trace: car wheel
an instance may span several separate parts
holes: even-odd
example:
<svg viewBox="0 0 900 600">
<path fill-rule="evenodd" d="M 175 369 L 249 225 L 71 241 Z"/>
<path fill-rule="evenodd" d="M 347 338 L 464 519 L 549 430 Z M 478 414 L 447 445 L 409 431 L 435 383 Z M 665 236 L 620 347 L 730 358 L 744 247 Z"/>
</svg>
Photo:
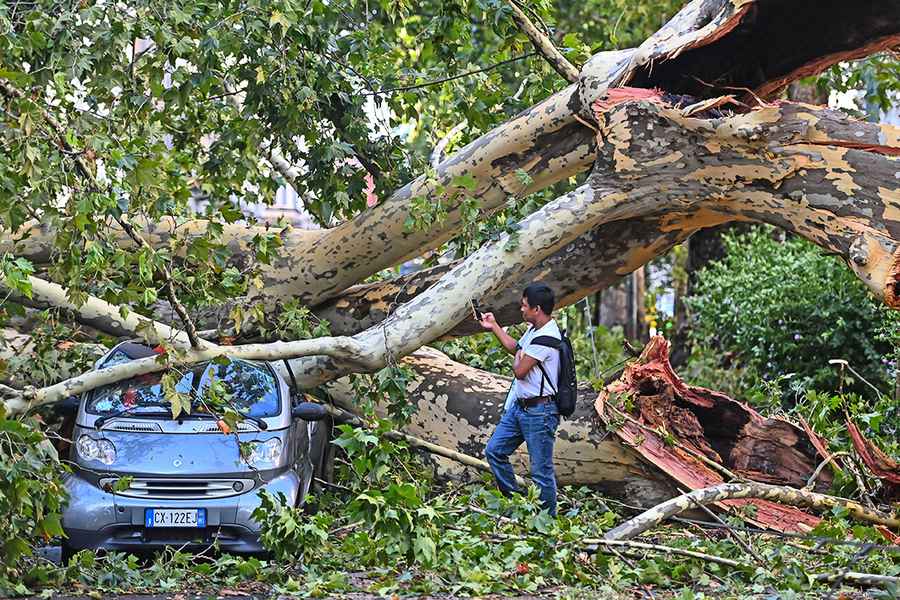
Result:
<svg viewBox="0 0 900 600">
<path fill-rule="evenodd" d="M 320 422 L 317 430 L 315 439 L 311 449 L 311 459 L 314 466 L 314 471 L 313 476 L 330 483 L 333 479 L 331 466 L 332 464 L 335 446 L 331 444 L 332 432 L 332 421 L 330 417 Z M 319 491 L 323 490 L 321 484 L 314 482 L 313 486 L 315 490 Z"/>
<path fill-rule="evenodd" d="M 67 542 L 63 541 L 61 545 L 61 567 L 67 567 L 71 558 L 75 555 L 78 551 L 72 548 Z"/>
</svg>

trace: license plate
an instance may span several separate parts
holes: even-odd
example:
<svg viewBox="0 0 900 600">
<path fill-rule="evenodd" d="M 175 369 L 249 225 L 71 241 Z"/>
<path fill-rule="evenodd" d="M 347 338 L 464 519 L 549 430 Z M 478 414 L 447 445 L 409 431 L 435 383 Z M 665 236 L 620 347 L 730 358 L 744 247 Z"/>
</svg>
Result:
<svg viewBox="0 0 900 600">
<path fill-rule="evenodd" d="M 155 509 L 146 509 L 145 514 L 145 526 L 149 528 L 156 527 L 206 528 L 206 509 L 165 509 L 157 508 Z"/>
</svg>

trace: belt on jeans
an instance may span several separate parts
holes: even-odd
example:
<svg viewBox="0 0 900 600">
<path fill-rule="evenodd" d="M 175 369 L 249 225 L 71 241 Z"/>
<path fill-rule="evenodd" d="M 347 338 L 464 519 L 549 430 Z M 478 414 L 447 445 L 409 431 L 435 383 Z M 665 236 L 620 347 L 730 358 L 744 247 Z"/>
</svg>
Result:
<svg viewBox="0 0 900 600">
<path fill-rule="evenodd" d="M 549 395 L 541 396 L 529 398 L 521 399 L 517 399 L 517 403 L 522 407 L 527 408 L 536 406 L 542 404 L 546 402 L 550 402 L 554 400 L 553 396 Z"/>
</svg>

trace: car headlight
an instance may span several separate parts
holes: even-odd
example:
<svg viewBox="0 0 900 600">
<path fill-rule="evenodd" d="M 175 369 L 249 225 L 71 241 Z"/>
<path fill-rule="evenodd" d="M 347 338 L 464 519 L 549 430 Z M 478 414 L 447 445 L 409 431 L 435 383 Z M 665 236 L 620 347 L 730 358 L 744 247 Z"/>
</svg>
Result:
<svg viewBox="0 0 900 600">
<path fill-rule="evenodd" d="M 258 466 L 262 464 L 270 465 L 278 462 L 281 456 L 283 445 L 279 438 L 273 438 L 263 442 L 254 444 L 248 458 L 248 463 L 254 466 Z"/>
<path fill-rule="evenodd" d="M 114 445 L 108 440 L 104 439 L 96 440 L 87 435 L 82 435 L 78 440 L 76 446 L 78 452 L 81 457 L 90 460 L 97 460 L 107 465 L 112 464 L 116 458 L 116 451 Z"/>
</svg>

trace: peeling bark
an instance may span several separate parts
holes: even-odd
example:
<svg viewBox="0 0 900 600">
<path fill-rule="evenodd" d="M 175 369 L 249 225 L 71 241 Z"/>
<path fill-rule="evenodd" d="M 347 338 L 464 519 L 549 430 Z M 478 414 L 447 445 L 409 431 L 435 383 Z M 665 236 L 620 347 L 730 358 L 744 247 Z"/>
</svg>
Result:
<svg viewBox="0 0 900 600">
<path fill-rule="evenodd" d="M 900 237 L 900 193 L 895 156 L 900 152 L 900 130 L 894 127 L 853 121 L 836 111 L 800 104 L 782 103 L 731 116 L 698 120 L 689 106 L 683 110 L 664 106 L 660 100 L 626 101 L 610 105 L 601 100 L 594 104 L 603 140 L 599 158 L 588 184 L 597 189 L 630 189 L 632 194 L 650 185 L 661 192 L 641 206 L 626 201 L 614 211 L 614 218 L 656 213 L 664 215 L 661 231 L 688 223 L 698 227 L 729 220 L 766 222 L 793 232 L 842 257 L 862 281 L 889 306 L 900 307 L 900 271 L 898 249 Z"/>
<path fill-rule="evenodd" d="M 819 462 L 818 451 L 804 429 L 780 418 L 765 418 L 749 406 L 712 390 L 687 385 L 676 375 L 669 362 L 667 340 L 657 335 L 647 345 L 637 362 L 628 366 L 620 379 L 602 391 L 595 405 L 602 420 L 615 430 L 615 435 L 629 444 L 635 444 L 640 453 L 658 465 L 672 464 L 673 475 L 680 483 L 695 488 L 722 481 L 721 471 L 715 472 L 702 460 L 702 456 L 724 467 L 734 475 L 768 483 L 798 487 L 804 486 Z M 832 476 L 824 471 L 816 483 L 816 490 L 829 490 Z"/>
<path fill-rule="evenodd" d="M 691 489 L 700 489 L 724 483 L 727 479 L 742 478 L 771 484 L 801 488 L 806 484 L 820 461 L 815 442 L 802 428 L 780 418 L 765 418 L 750 407 L 711 390 L 686 385 L 675 373 L 668 360 L 668 342 L 658 335 L 650 341 L 637 361 L 626 368 L 621 378 L 602 391 L 595 404 L 598 415 L 613 431 L 613 436 L 665 472 L 681 486 Z M 814 527 L 819 520 L 798 510 L 766 501 L 735 500 L 725 503 L 733 509 L 753 503 L 756 513 L 751 520 L 763 526 L 792 530 Z M 831 487 L 831 472 L 823 471 L 815 483 L 817 490 L 825 491 Z"/>
<path fill-rule="evenodd" d="M 652 258 L 663 254 L 691 235 L 694 229 L 687 227 L 660 232 L 661 218 L 653 216 L 606 223 L 585 234 L 511 281 L 500 292 L 479 299 L 480 305 L 494 313 L 503 326 L 521 322 L 520 303 L 521 293 L 525 286 L 537 280 L 547 283 L 556 293 L 558 307 L 565 307 L 616 283 Z M 433 285 L 461 261 L 449 263 L 390 280 L 352 287 L 336 298 L 316 307 L 314 311 L 318 317 L 329 321 L 333 333 L 337 335 L 351 335 L 382 321 L 398 306 L 409 301 Z M 483 329 L 470 319 L 463 319 L 447 333 L 446 338 L 482 333 Z"/>
<path fill-rule="evenodd" d="M 848 418 L 846 422 L 852 445 L 865 465 L 884 485 L 882 496 L 886 501 L 891 502 L 900 500 L 900 464 L 899 464 L 862 435 L 858 428 L 852 420 Z"/>
</svg>

